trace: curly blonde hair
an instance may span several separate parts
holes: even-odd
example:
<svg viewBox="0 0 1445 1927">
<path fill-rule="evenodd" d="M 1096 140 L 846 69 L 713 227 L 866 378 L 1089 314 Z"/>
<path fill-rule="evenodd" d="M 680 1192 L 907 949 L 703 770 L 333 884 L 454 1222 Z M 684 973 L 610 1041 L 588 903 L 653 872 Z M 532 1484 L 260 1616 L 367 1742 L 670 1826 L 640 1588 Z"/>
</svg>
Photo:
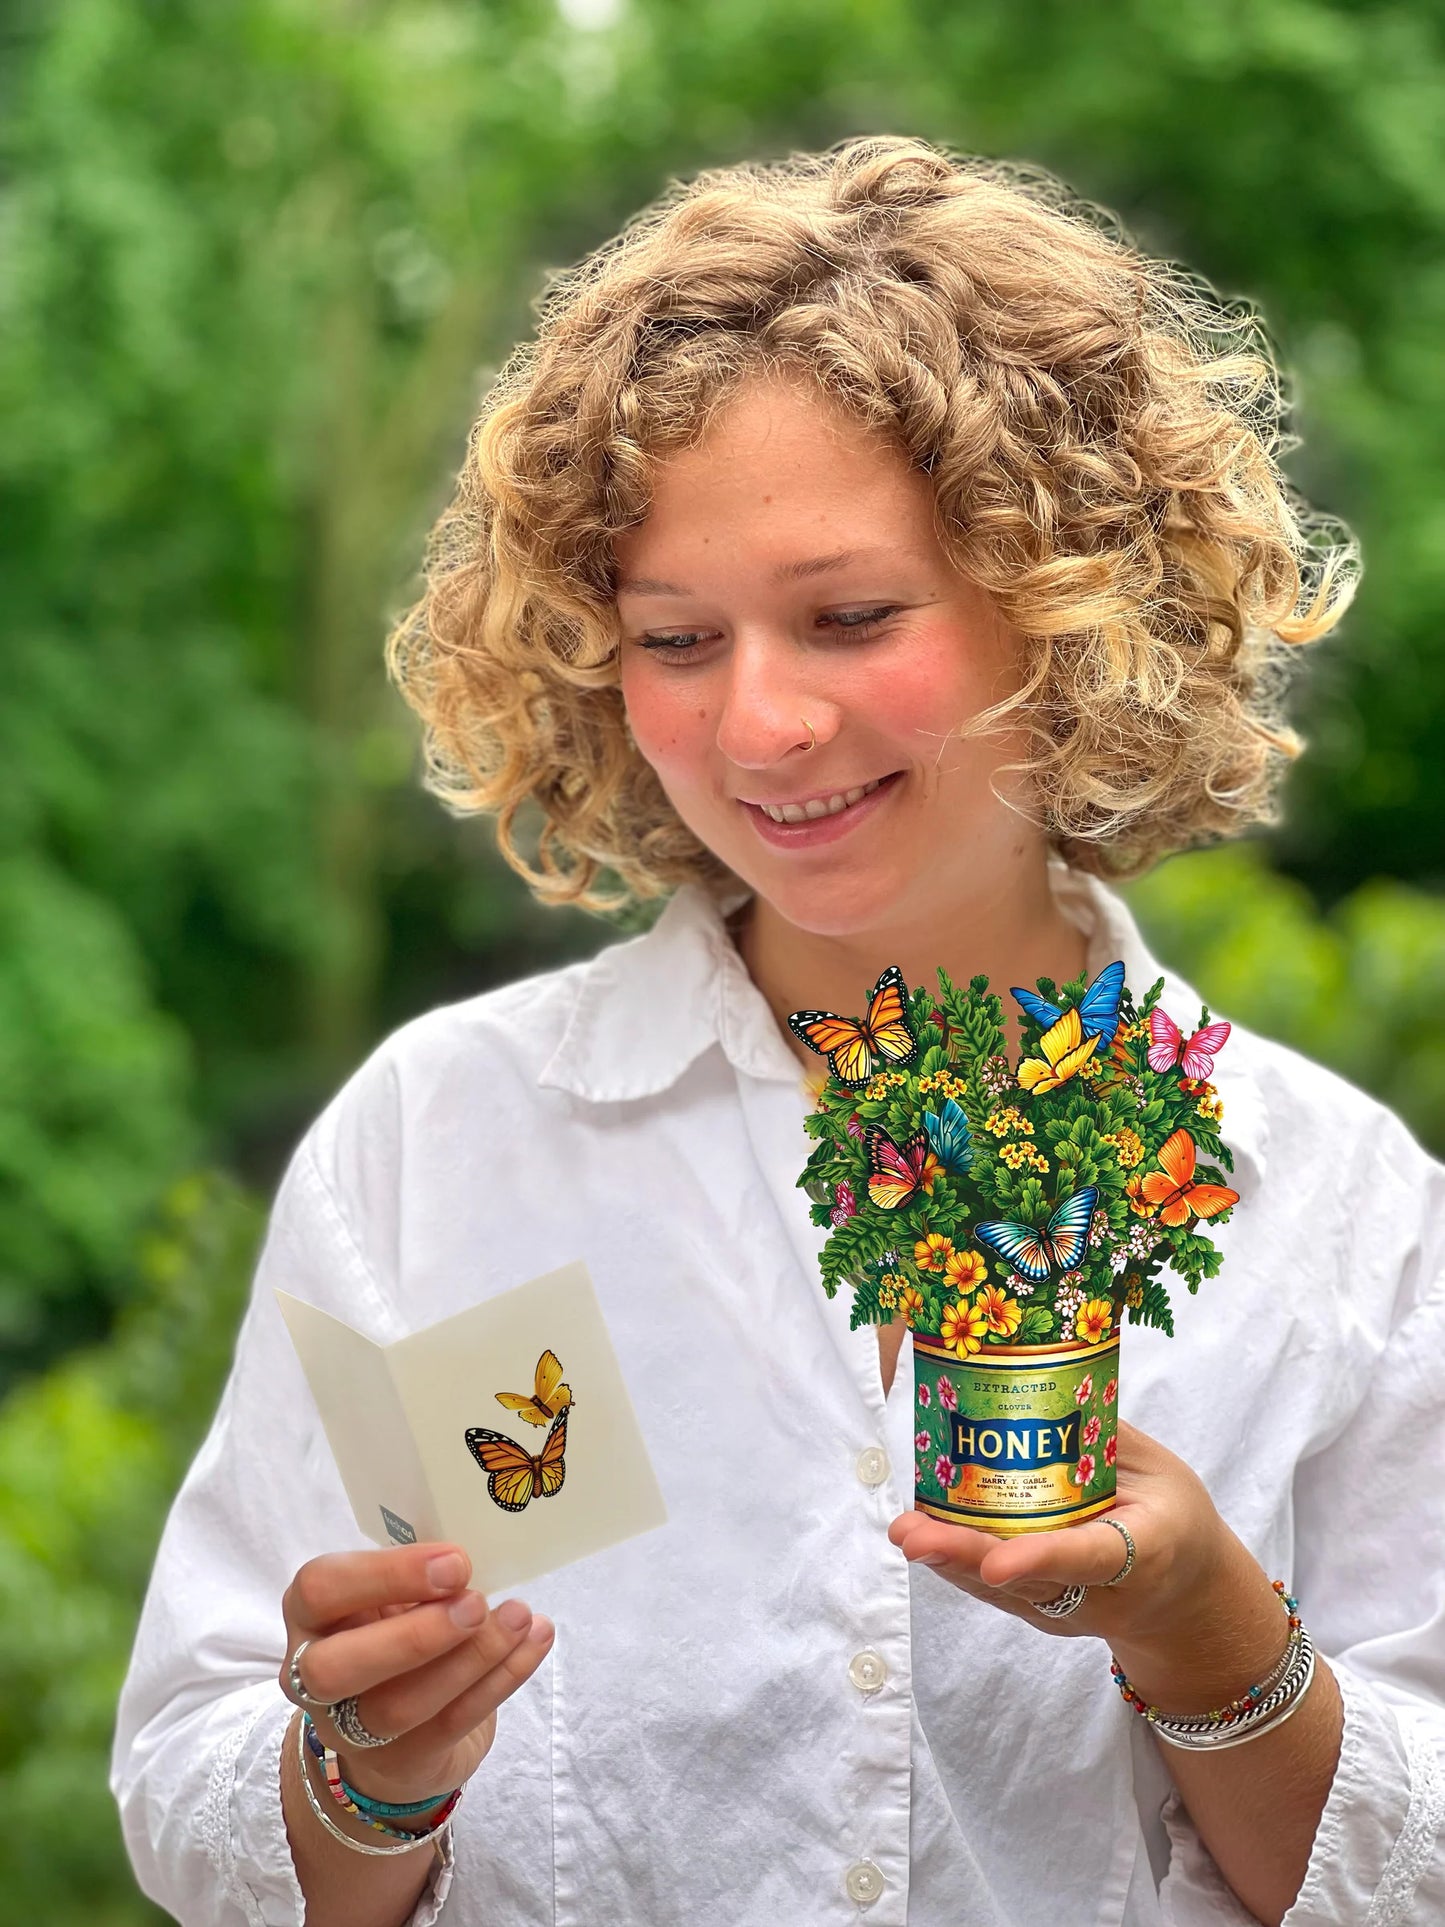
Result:
<svg viewBox="0 0 1445 1927">
<path fill-rule="evenodd" d="M 1300 746 L 1279 715 L 1285 658 L 1335 625 L 1354 587 L 1354 548 L 1297 504 L 1278 468 L 1286 401 L 1258 321 L 1171 266 L 1146 257 L 1042 171 L 959 157 L 916 139 L 855 138 L 826 153 L 710 171 L 672 189 L 544 294 L 535 342 L 519 347 L 487 395 L 453 499 L 432 533 L 424 594 L 391 635 L 387 657 L 400 688 L 426 722 L 427 784 L 458 812 L 495 811 L 501 850 L 542 899 L 606 909 L 695 880 L 722 887 L 729 874 L 683 825 L 627 733 L 619 685 L 613 539 L 646 517 L 653 464 L 695 440 L 738 383 L 764 372 L 804 373 L 931 478 L 944 549 L 1025 639 L 1022 688 L 973 726 L 1022 726 L 1039 822 L 1070 863 L 1124 877 L 1166 853 L 1270 818 L 1278 771 Z M 534 804 L 542 820 L 532 859 L 522 851 L 518 814 Z"/>
</svg>

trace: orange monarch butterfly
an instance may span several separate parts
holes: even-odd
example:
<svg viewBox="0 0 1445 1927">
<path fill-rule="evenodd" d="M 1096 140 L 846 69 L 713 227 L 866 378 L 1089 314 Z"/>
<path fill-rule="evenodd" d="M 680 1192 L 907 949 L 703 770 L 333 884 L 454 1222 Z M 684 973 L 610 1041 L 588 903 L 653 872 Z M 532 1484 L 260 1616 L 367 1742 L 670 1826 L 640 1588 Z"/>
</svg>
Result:
<svg viewBox="0 0 1445 1927">
<path fill-rule="evenodd" d="M 495 1400 L 508 1409 L 517 1411 L 526 1422 L 535 1426 L 544 1425 L 573 1402 L 570 1386 L 559 1382 L 563 1368 L 553 1351 L 545 1349 L 535 1367 L 533 1395 L 506 1393 L 494 1393 Z"/>
<path fill-rule="evenodd" d="M 1148 1203 L 1157 1207 L 1160 1221 L 1170 1227 L 1182 1225 L 1191 1215 L 1208 1220 L 1238 1202 L 1240 1194 L 1226 1186 L 1194 1181 L 1196 1146 L 1191 1135 L 1181 1127 L 1167 1138 L 1157 1154 L 1163 1170 L 1143 1174 L 1140 1193 Z"/>
<path fill-rule="evenodd" d="M 817 1009 L 794 1012 L 786 1019 L 795 1036 L 828 1060 L 830 1071 L 849 1087 L 861 1086 L 885 1063 L 906 1064 L 917 1052 L 917 1041 L 907 1011 L 907 986 L 897 965 L 884 969 L 871 994 L 865 1019 L 851 1019 Z"/>
<path fill-rule="evenodd" d="M 568 1413 L 565 1408 L 554 1420 L 540 1454 L 534 1455 L 508 1436 L 479 1426 L 465 1430 L 465 1444 L 488 1475 L 488 1494 L 500 1508 L 520 1513 L 535 1496 L 554 1496 L 562 1487 L 565 1476 L 564 1454 Z"/>
</svg>

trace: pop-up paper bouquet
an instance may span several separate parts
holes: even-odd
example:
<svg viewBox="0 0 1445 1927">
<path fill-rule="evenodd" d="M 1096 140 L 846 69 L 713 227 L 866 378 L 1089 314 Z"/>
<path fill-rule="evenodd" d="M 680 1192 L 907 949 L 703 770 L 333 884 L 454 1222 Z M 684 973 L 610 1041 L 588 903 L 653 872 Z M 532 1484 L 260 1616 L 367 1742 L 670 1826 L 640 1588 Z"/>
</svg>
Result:
<svg viewBox="0 0 1445 1927">
<path fill-rule="evenodd" d="M 1010 992 L 1020 1008 L 1021 1052 L 1009 1057 L 1002 1005 L 981 976 L 959 991 L 940 969 L 938 993 L 908 989 L 896 966 L 882 973 L 861 1020 L 802 1010 L 788 1019 L 795 1034 L 828 1061 L 830 1072 L 806 1127 L 817 1141 L 800 1180 L 813 1200 L 813 1222 L 832 1227 L 820 1261 L 825 1292 L 851 1287 L 853 1326 L 904 1317 L 912 1331 L 915 1368 L 916 1503 L 923 1511 L 1005 1534 L 1070 1523 L 1110 1507 L 1115 1491 L 1119 1332 L 1124 1319 L 1174 1331 L 1165 1271 L 1181 1276 L 1191 1292 L 1219 1269 L 1220 1254 L 1200 1223 L 1224 1220 L 1239 1197 L 1223 1180 L 1233 1161 L 1218 1132 L 1223 1108 L 1208 1078 L 1230 1028 L 1205 1012 L 1189 1037 L 1159 1004 L 1162 980 L 1136 1005 L 1115 962 L 1092 981 Z"/>
</svg>

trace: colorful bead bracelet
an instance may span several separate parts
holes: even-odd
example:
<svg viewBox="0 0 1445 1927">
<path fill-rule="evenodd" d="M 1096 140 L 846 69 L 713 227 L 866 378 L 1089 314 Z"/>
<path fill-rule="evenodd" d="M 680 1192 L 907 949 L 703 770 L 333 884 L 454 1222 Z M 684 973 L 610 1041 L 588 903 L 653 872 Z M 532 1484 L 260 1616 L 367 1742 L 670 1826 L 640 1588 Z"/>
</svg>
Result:
<svg viewBox="0 0 1445 1927">
<path fill-rule="evenodd" d="M 399 1806 L 370 1800 L 351 1789 L 341 1775 L 336 1753 L 324 1745 L 309 1714 L 303 1713 L 306 1746 L 322 1766 L 330 1793 L 341 1808 L 362 1821 L 368 1827 L 390 1838 L 418 1843 L 428 1840 L 445 1825 L 461 1799 L 463 1789 L 459 1788 L 437 1799 Z M 429 1826 L 417 1833 L 389 1826 L 379 1815 L 381 1811 L 394 1818 L 433 1810 L 436 1816 Z"/>
<path fill-rule="evenodd" d="M 1271 1583 L 1288 1617 L 1289 1634 L 1283 1655 L 1265 1678 L 1226 1706 L 1195 1715 L 1171 1715 L 1145 1701 L 1129 1682 L 1116 1659 L 1111 1661 L 1111 1673 L 1124 1700 L 1165 1739 L 1177 1745 L 1204 1750 L 1222 1746 L 1233 1728 L 1238 1739 L 1250 1738 L 1287 1718 L 1313 1678 L 1315 1654 L 1299 1615 L 1297 1598 L 1287 1592 L 1282 1581 Z"/>
</svg>

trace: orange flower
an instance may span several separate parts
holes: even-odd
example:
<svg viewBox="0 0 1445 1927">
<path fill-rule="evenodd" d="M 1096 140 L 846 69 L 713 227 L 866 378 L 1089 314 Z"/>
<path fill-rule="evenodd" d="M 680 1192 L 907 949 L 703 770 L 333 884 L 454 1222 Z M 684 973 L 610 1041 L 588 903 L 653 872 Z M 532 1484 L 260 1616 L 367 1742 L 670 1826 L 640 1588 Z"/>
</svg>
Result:
<svg viewBox="0 0 1445 1927">
<path fill-rule="evenodd" d="M 986 1263 L 982 1255 L 975 1250 L 970 1249 L 962 1252 L 954 1251 L 946 1258 L 943 1268 L 949 1283 L 962 1296 L 983 1284 L 986 1278 Z"/>
<path fill-rule="evenodd" d="M 943 1234 L 927 1233 L 923 1239 L 916 1241 L 914 1249 L 914 1260 L 920 1270 L 943 1270 L 948 1260 L 954 1255 L 954 1248 L 951 1240 Z"/>
<path fill-rule="evenodd" d="M 991 1284 L 983 1287 L 975 1302 L 985 1319 L 989 1333 L 1007 1338 L 1016 1332 L 1021 1322 L 1022 1314 L 1017 1300 L 1006 1296 L 1004 1288 Z"/>
<path fill-rule="evenodd" d="M 1079 1337 L 1091 1344 L 1097 1344 L 1107 1337 L 1112 1327 L 1113 1317 L 1111 1301 L 1104 1299 L 1091 1299 L 1081 1306 L 1076 1317 L 1076 1331 Z"/>
<path fill-rule="evenodd" d="M 898 1311 L 910 1328 L 914 1328 L 916 1320 L 923 1310 L 923 1301 L 921 1293 L 915 1287 L 907 1286 L 901 1292 L 898 1299 Z"/>
<path fill-rule="evenodd" d="M 958 1357 L 964 1358 L 980 1350 L 988 1328 L 985 1314 L 976 1303 L 957 1300 L 946 1306 L 942 1315 L 940 1336 L 944 1345 L 953 1350 Z"/>
<path fill-rule="evenodd" d="M 1143 1194 L 1143 1175 L 1137 1174 L 1127 1180 L 1125 1190 L 1131 1211 L 1140 1217 L 1147 1218 L 1152 1216 L 1156 1207 Z"/>
</svg>

